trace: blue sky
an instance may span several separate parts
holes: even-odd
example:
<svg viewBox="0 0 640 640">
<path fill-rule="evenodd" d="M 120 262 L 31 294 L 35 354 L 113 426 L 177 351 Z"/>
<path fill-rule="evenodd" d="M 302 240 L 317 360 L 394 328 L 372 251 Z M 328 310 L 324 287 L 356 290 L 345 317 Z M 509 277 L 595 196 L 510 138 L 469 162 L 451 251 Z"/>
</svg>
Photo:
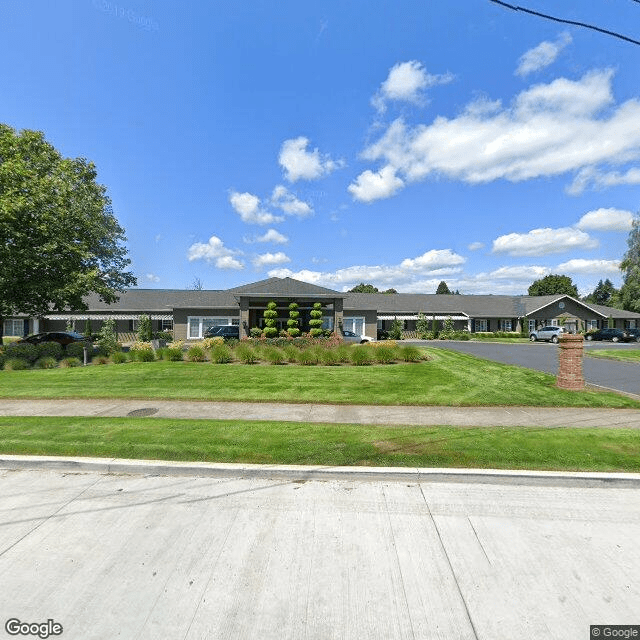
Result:
<svg viewBox="0 0 640 640">
<path fill-rule="evenodd" d="M 132 266 L 141 288 L 188 288 L 197 277 L 207 289 L 229 288 L 275 275 L 293 277 L 343 291 L 362 281 L 404 292 L 433 293 L 441 279 L 462 293 L 523 294 L 534 280 L 552 272 L 570 275 L 585 295 L 603 278 L 622 283 L 617 265 L 625 251 L 632 216 L 637 211 L 640 182 L 640 47 L 602 34 L 507 10 L 488 0 L 462 0 L 458 2 L 234 0 L 154 0 L 3 0 L 0 10 L 0 120 L 17 129 L 39 129 L 65 156 L 89 158 L 97 164 L 99 181 L 107 186 L 117 218 L 126 230 Z M 555 3 L 532 0 L 523 6 L 572 20 L 587 22 L 639 39 L 640 5 L 630 0 Z"/>
</svg>

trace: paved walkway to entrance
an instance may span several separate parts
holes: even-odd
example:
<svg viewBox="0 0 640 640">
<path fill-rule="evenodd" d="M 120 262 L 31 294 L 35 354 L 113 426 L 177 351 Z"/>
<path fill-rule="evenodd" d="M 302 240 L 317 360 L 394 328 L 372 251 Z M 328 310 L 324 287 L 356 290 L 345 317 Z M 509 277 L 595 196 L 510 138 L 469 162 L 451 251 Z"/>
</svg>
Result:
<svg viewBox="0 0 640 640">
<path fill-rule="evenodd" d="M 261 420 L 331 423 L 374 424 L 400 426 L 414 425 L 419 426 L 445 425 L 465 427 L 476 426 L 484 427 L 495 426 L 575 427 L 624 428 L 640 429 L 640 410 L 623 409 L 517 407 L 464 407 L 344 405 L 168 401 L 164 400 L 74 399 L 51 400 L 43 399 L 0 399 L 0 416 L 85 416 L 108 417 L 147 416 L 162 418 Z"/>
</svg>

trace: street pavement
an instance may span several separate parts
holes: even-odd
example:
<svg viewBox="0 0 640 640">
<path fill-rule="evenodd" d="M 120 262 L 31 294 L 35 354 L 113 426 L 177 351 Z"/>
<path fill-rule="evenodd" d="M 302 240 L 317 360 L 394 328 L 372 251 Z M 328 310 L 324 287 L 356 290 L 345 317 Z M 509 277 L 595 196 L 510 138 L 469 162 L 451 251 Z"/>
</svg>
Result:
<svg viewBox="0 0 640 640">
<path fill-rule="evenodd" d="M 587 640 L 590 624 L 636 624 L 640 622 L 640 488 L 582 488 L 468 483 L 288 480 L 244 477 L 210 478 L 7 469 L 0 465 L 0 624 L 9 619 L 62 624 L 64 640 L 146 639 L 161 640 L 240 639 L 388 639 L 497 640 L 528 639 Z"/>
</svg>

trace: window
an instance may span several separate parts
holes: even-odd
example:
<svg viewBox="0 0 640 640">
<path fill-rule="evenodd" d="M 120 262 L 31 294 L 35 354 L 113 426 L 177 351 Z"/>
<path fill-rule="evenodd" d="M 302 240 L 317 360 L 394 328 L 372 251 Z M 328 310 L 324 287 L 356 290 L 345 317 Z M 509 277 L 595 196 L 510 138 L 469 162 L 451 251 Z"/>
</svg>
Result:
<svg viewBox="0 0 640 640">
<path fill-rule="evenodd" d="M 597 329 L 598 327 L 598 323 L 597 319 L 591 319 L 587 321 L 586 322 L 586 326 L 587 330 Z"/>
<path fill-rule="evenodd" d="M 478 332 L 484 332 L 488 331 L 488 323 L 486 319 L 476 319 L 475 322 L 475 331 Z"/>
<path fill-rule="evenodd" d="M 528 332 L 531 333 L 535 331 L 536 326 L 536 322 L 534 319 L 530 319 L 529 321 L 528 319 Z"/>
<path fill-rule="evenodd" d="M 512 331 L 512 320 L 510 319 L 500 319 L 499 327 L 500 325 L 500 331 Z"/>
<path fill-rule="evenodd" d="M 190 316 L 188 318 L 187 329 L 187 339 L 198 339 L 202 338 L 207 329 L 214 326 L 225 326 L 232 325 L 239 326 L 239 318 L 227 317 L 194 317 Z"/>
<path fill-rule="evenodd" d="M 137 332 L 139 325 L 139 321 L 136 317 L 136 319 L 132 319 L 128 321 L 128 331 L 131 332 Z"/>
<path fill-rule="evenodd" d="M 553 326 L 555 327 L 559 326 L 557 318 L 552 319 L 549 324 L 551 325 L 549 326 Z"/>
<path fill-rule="evenodd" d="M 10 319 L 4 321 L 4 329 L 3 333 L 7 336 L 24 336 L 24 319 Z"/>
<path fill-rule="evenodd" d="M 363 335 L 365 328 L 365 321 L 364 317 L 344 317 L 343 322 L 343 330 L 353 331 L 356 335 Z"/>
<path fill-rule="evenodd" d="M 163 331 L 172 331 L 173 329 L 173 320 L 171 319 L 162 319 L 160 322 L 160 330 Z"/>
<path fill-rule="evenodd" d="M 333 331 L 334 325 L 334 319 L 333 315 L 329 316 L 323 316 L 322 320 L 323 320 L 322 328 L 328 330 Z"/>
</svg>

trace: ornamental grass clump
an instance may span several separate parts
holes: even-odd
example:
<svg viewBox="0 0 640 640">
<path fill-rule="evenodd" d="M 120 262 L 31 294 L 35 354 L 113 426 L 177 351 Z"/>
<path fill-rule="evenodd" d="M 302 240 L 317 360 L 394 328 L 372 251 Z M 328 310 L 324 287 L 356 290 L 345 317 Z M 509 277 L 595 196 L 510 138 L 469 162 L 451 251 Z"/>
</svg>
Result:
<svg viewBox="0 0 640 640">
<path fill-rule="evenodd" d="M 167 347 L 162 350 L 162 359 L 165 360 L 175 362 L 179 362 L 183 361 L 184 357 L 184 353 L 182 347 Z"/>
<path fill-rule="evenodd" d="M 214 347 L 218 345 L 224 345 L 224 338 L 220 336 L 215 336 L 217 337 L 204 338 L 201 343 L 203 348 L 208 351 Z"/>
<path fill-rule="evenodd" d="M 231 350 L 228 346 L 224 344 L 218 344 L 213 347 L 210 352 L 211 358 L 211 362 L 215 364 L 225 364 L 229 363 L 233 361 L 233 356 Z"/>
<path fill-rule="evenodd" d="M 259 357 L 255 349 L 251 346 L 247 344 L 239 344 L 235 350 L 235 355 L 239 361 L 245 364 L 255 364 L 259 362 Z"/>
<path fill-rule="evenodd" d="M 300 365 L 310 366 L 317 365 L 319 361 L 318 352 L 313 348 L 309 348 L 301 351 L 298 357 L 298 361 Z"/>
<path fill-rule="evenodd" d="M 187 354 L 187 360 L 190 362 L 204 362 L 206 358 L 205 357 L 205 352 L 203 348 L 199 345 L 193 345 L 188 349 Z"/>
<path fill-rule="evenodd" d="M 38 359 L 34 364 L 34 368 L 41 369 L 52 369 L 56 367 L 58 363 L 55 357 L 50 356 L 46 356 Z"/>
<path fill-rule="evenodd" d="M 286 364 L 287 358 L 283 350 L 276 347 L 265 347 L 262 351 L 262 356 L 265 361 L 272 365 L 281 365 Z"/>
<path fill-rule="evenodd" d="M 75 357 L 68 357 L 61 360 L 59 364 L 60 368 L 73 368 L 78 367 L 82 365 L 82 363 L 79 358 Z"/>
<path fill-rule="evenodd" d="M 369 347 L 363 346 L 358 345 L 353 347 L 351 351 L 351 363 L 356 366 L 363 366 L 372 365 L 375 361 L 374 355 Z"/>
<path fill-rule="evenodd" d="M 390 364 L 395 362 L 398 356 L 397 352 L 397 348 L 390 346 L 380 346 L 372 350 L 373 354 L 377 363 L 382 364 Z"/>
<path fill-rule="evenodd" d="M 335 348 L 335 352 L 338 359 L 340 363 L 351 363 L 351 358 L 352 346 L 347 344 L 342 344 Z"/>
<path fill-rule="evenodd" d="M 423 358 L 423 353 L 416 347 L 411 345 L 407 345 L 400 348 L 400 358 L 406 362 L 420 362 Z"/>
<path fill-rule="evenodd" d="M 92 357 L 91 363 L 95 365 L 105 365 L 109 363 L 110 361 L 109 357 L 102 355 L 98 355 L 93 358 Z"/>
<path fill-rule="evenodd" d="M 318 352 L 321 363 L 326 366 L 334 366 L 340 364 L 341 361 L 338 352 L 336 348 L 321 348 Z"/>
<path fill-rule="evenodd" d="M 297 363 L 301 350 L 292 344 L 288 344 L 283 347 L 283 352 L 288 362 L 293 363 Z"/>
</svg>

